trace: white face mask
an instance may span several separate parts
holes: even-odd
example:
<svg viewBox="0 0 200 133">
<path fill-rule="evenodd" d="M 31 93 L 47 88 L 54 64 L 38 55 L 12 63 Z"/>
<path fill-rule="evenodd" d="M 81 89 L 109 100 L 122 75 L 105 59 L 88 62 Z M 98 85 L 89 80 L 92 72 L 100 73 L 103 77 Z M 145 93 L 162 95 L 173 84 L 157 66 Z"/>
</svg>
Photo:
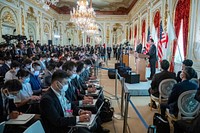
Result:
<svg viewBox="0 0 200 133">
<path fill-rule="evenodd" d="M 71 81 L 71 78 L 68 78 L 68 83 L 72 82 Z"/>
<path fill-rule="evenodd" d="M 15 70 L 16 74 L 20 69 L 21 68 L 16 68 Z"/>
<path fill-rule="evenodd" d="M 70 78 L 71 79 L 72 79 L 76 78 L 76 74 L 72 74 Z"/>
<path fill-rule="evenodd" d="M 68 84 L 62 85 L 59 81 L 59 84 L 63 87 L 60 89 L 61 93 L 62 94 L 63 94 L 67 91 L 69 87 Z"/>
<path fill-rule="evenodd" d="M 11 65 L 11 61 L 7 61 L 7 64 Z"/>
<path fill-rule="evenodd" d="M 52 58 L 47 58 L 47 62 L 49 62 L 51 59 Z"/>
<path fill-rule="evenodd" d="M 6 96 L 8 99 L 16 99 L 16 96 L 12 94 L 8 94 L 10 95 Z"/>
<path fill-rule="evenodd" d="M 80 77 L 77 73 L 77 79 L 81 78 Z"/>
<path fill-rule="evenodd" d="M 40 73 L 40 71 L 35 71 L 34 74 L 34 76 L 38 76 Z"/>
<path fill-rule="evenodd" d="M 81 72 L 82 74 L 85 70 L 85 69 L 84 67 Z"/>
<path fill-rule="evenodd" d="M 30 82 L 30 77 L 25 79 L 24 79 L 23 83 L 25 84 Z"/>
<path fill-rule="evenodd" d="M 69 86 L 67 83 L 66 85 L 65 85 L 62 87 L 62 91 L 66 92 L 68 90 Z"/>
<path fill-rule="evenodd" d="M 87 70 L 89 70 L 91 68 L 90 64 L 86 69 Z"/>
<path fill-rule="evenodd" d="M 31 65 L 26 65 L 26 68 L 30 69 L 31 67 Z"/>
</svg>

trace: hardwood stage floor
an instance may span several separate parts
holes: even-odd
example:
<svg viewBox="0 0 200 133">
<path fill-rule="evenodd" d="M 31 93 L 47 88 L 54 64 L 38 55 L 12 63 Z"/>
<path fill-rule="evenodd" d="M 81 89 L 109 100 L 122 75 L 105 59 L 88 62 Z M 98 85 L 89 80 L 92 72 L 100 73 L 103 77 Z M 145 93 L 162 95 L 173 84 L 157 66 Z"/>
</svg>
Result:
<svg viewBox="0 0 200 133">
<path fill-rule="evenodd" d="M 148 102 L 149 104 L 150 100 L 149 96 L 132 96 L 131 99 L 132 101 L 147 123 L 149 125 L 153 123 L 153 116 L 156 111 L 157 113 L 157 110 L 152 110 L 151 112 L 149 107 L 148 106 Z M 130 104 L 129 103 L 128 116 L 129 114 L 128 122 L 128 126 L 129 128 L 131 133 L 147 133 L 147 129 L 146 129 L 137 115 Z M 107 74 L 107 70 L 101 70 L 101 72 L 99 71 L 98 77 L 101 81 L 101 85 L 104 86 L 104 95 L 107 97 L 111 97 L 115 92 L 114 93 L 115 87 L 115 80 L 113 79 L 109 79 Z M 118 120 L 114 118 L 113 117 L 113 121 L 109 122 L 103 124 L 103 126 L 111 131 L 111 133 L 122 133 L 123 131 L 123 120 Z M 115 113 L 120 113 L 120 103 L 121 99 L 119 99 L 119 103 L 117 100 L 111 100 L 113 108 L 115 109 Z M 114 63 L 115 65 L 116 60 L 112 58 L 109 62 L 108 60 L 108 65 L 105 65 L 105 67 L 112 68 L 114 68 Z M 120 83 L 118 81 L 118 95 L 120 98 L 121 88 Z"/>
</svg>

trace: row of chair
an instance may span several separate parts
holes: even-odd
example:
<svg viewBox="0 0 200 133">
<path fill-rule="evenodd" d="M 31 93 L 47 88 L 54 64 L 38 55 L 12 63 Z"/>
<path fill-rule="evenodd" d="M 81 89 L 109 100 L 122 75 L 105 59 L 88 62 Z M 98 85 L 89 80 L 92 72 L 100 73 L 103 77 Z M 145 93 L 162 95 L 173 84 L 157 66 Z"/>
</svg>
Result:
<svg viewBox="0 0 200 133">
<path fill-rule="evenodd" d="M 198 90 L 190 90 L 181 94 L 178 99 L 178 105 L 179 111 L 178 116 L 177 118 L 170 114 L 168 109 L 166 112 L 167 117 L 171 120 L 175 120 L 174 121 L 182 119 L 193 119 L 199 113 L 200 109 L 200 103 L 194 98 L 197 91 Z M 167 103 L 169 95 L 171 94 L 172 89 L 174 85 L 175 84 L 177 83 L 176 80 L 172 79 L 166 79 L 162 81 L 161 82 L 159 85 L 159 93 L 160 93 L 159 97 L 156 97 L 152 95 L 150 97 L 151 101 L 151 105 L 152 105 L 152 101 L 155 101 L 157 104 L 158 102 L 158 110 L 160 113 L 160 104 L 163 103 Z M 196 79 L 191 79 L 191 82 L 193 82 L 197 84 L 199 84 L 198 80 Z M 152 106 L 151 109 L 152 111 Z"/>
</svg>

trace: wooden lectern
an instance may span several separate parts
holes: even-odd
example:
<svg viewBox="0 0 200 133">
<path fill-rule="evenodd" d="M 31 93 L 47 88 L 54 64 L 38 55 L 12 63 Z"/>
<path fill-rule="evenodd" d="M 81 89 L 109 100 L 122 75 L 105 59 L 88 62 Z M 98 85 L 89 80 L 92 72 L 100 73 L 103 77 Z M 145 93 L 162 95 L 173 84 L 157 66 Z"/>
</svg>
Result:
<svg viewBox="0 0 200 133">
<path fill-rule="evenodd" d="M 126 66 L 129 66 L 129 55 L 127 54 L 123 54 L 122 58 L 122 62 L 125 63 Z"/>
<path fill-rule="evenodd" d="M 145 58 L 148 58 L 150 56 L 143 54 L 134 52 L 136 53 L 134 54 L 136 58 L 136 73 L 139 74 L 140 74 L 140 81 L 147 81 L 146 76 L 146 62 Z"/>
</svg>

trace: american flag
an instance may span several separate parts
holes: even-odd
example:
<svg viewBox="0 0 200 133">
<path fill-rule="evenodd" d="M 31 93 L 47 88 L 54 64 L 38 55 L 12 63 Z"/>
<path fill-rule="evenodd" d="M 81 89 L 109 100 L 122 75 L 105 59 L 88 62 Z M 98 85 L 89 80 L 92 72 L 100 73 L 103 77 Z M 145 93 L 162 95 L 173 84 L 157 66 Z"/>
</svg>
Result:
<svg viewBox="0 0 200 133">
<path fill-rule="evenodd" d="M 160 34 L 160 39 L 158 45 L 158 56 L 160 61 L 161 61 L 163 56 L 162 45 L 166 43 L 167 39 L 166 38 L 166 34 L 163 32 L 162 21 L 160 23 L 160 32 L 159 36 Z"/>
</svg>

